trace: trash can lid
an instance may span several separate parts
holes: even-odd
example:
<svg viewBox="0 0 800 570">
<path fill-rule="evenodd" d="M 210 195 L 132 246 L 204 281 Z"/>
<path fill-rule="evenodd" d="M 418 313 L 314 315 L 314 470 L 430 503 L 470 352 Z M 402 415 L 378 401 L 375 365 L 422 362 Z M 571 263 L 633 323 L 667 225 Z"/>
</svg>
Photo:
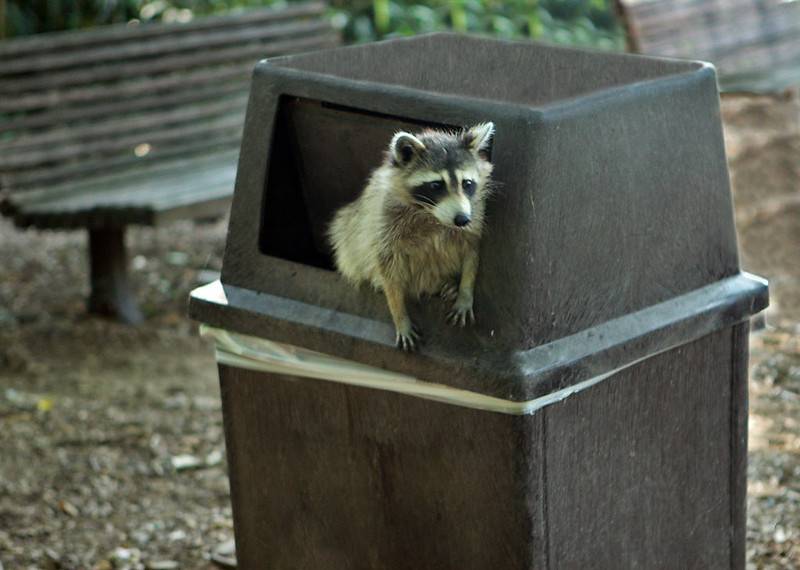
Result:
<svg viewBox="0 0 800 570">
<path fill-rule="evenodd" d="M 766 282 L 740 272 L 714 69 L 704 64 L 444 34 L 437 34 L 262 61 L 257 67 L 252 84 L 221 281 L 194 291 L 189 312 L 203 323 L 402 373 L 423 380 L 513 401 L 526 401 L 575 386 L 744 320 L 767 305 Z M 410 308 L 428 339 L 420 354 L 405 354 L 394 348 L 394 331 L 381 293 L 352 287 L 331 270 L 330 254 L 320 240 L 336 206 L 355 198 L 397 127 L 428 125 L 464 126 L 487 120 L 496 124 L 491 158 L 499 190 L 487 206 L 487 230 L 481 241 L 479 274 L 475 294 L 476 327 L 464 330 L 448 327 L 438 302 Z"/>
</svg>

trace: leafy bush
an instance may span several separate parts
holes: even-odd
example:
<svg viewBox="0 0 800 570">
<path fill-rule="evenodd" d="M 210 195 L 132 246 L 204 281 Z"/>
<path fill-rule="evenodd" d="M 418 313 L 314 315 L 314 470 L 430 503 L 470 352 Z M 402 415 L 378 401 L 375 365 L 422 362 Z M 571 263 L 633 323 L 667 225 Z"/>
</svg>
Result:
<svg viewBox="0 0 800 570">
<path fill-rule="evenodd" d="M 411 0 L 331 0 L 333 20 L 342 28 L 346 41 L 357 42 L 443 30 L 452 30 L 484 34 L 505 38 L 532 38 L 556 43 L 589 46 L 607 49 L 622 49 L 622 40 L 609 0 L 436 0 L 422 4 Z M 0 4 L 8 1 L 6 29 L 9 36 L 138 20 L 181 21 L 199 15 L 255 6 L 284 5 L 293 1 L 279 0 L 0 0 Z"/>
<path fill-rule="evenodd" d="M 333 0 L 337 20 L 343 28 L 346 39 L 356 42 L 442 30 L 453 30 L 485 34 L 506 38 L 533 38 L 557 43 L 585 45 L 609 49 L 622 49 L 622 40 L 608 0 L 512 0 L 508 1 L 490 0 L 440 0 L 436 2 L 420 3 L 404 0 L 363 0 L 359 1 Z"/>
<path fill-rule="evenodd" d="M 22 0 L 0 0 L 0 8 L 6 2 L 6 22 L 4 27 L 7 37 L 11 37 L 43 32 L 83 28 L 107 24 L 128 22 L 132 20 L 147 21 L 153 20 L 164 21 L 178 21 L 191 18 L 194 14 L 201 15 L 252 6 L 264 6 L 286 4 L 275 0 Z"/>
</svg>

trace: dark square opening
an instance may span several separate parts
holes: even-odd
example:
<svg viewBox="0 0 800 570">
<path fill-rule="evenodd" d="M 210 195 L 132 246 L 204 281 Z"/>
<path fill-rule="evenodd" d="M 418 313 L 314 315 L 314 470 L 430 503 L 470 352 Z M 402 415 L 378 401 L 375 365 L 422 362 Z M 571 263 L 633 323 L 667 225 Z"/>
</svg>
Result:
<svg viewBox="0 0 800 570">
<path fill-rule="evenodd" d="M 424 128 L 456 128 L 452 126 L 370 112 L 324 102 L 285 95 L 280 98 L 274 129 L 267 175 L 265 183 L 259 250 L 265 254 L 330 270 L 334 269 L 331 249 L 326 237 L 327 229 L 336 211 L 359 195 L 372 171 L 382 163 L 384 153 L 394 133 L 400 130 L 418 131 Z"/>
</svg>

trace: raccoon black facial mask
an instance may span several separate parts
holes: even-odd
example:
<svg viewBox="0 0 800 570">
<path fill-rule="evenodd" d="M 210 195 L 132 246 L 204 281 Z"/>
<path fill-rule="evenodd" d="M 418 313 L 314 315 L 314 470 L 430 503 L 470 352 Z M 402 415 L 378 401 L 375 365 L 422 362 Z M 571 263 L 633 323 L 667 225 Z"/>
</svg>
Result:
<svg viewBox="0 0 800 570">
<path fill-rule="evenodd" d="M 444 182 L 440 180 L 435 181 L 424 182 L 415 187 L 412 191 L 412 195 L 415 201 L 421 204 L 426 205 L 434 206 L 447 195 L 448 189 Z"/>
<path fill-rule="evenodd" d="M 478 265 L 478 247 L 484 223 L 485 201 L 490 192 L 492 165 L 486 157 L 494 129 L 493 123 L 483 123 L 459 132 L 427 130 L 417 134 L 398 131 L 391 140 L 383 164 L 373 171 L 366 187 L 358 199 L 338 211 L 330 227 L 329 234 L 338 270 L 354 284 L 367 282 L 384 292 L 395 327 L 397 346 L 405 350 L 415 350 L 421 337 L 406 311 L 406 298 L 438 293 L 453 306 L 447 316 L 450 323 L 463 326 L 474 321 L 473 292 Z"/>
</svg>

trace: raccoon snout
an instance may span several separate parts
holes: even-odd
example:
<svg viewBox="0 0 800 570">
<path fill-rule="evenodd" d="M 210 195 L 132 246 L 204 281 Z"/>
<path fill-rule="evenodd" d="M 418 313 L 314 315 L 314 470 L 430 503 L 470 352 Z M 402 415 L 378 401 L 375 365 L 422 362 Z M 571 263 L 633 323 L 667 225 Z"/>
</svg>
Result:
<svg viewBox="0 0 800 570">
<path fill-rule="evenodd" d="M 454 224 L 458 227 L 463 227 L 469 224 L 471 220 L 469 216 L 463 213 L 458 213 L 454 219 Z"/>
</svg>

